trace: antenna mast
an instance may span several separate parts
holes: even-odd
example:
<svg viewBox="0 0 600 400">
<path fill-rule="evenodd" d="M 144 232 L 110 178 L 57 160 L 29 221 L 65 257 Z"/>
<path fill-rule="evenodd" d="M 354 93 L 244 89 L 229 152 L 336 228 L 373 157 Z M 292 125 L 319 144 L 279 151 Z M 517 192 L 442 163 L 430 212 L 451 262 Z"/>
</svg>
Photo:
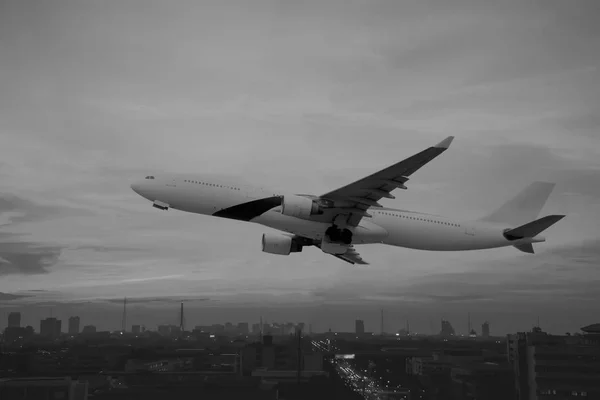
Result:
<svg viewBox="0 0 600 400">
<path fill-rule="evenodd" d="M 122 331 L 125 332 L 126 332 L 127 322 L 127 308 L 126 310 L 127 302 L 126 298 L 125 296 L 123 306 L 122 325 Z"/>
<path fill-rule="evenodd" d="M 184 328 L 184 305 L 182 300 L 180 310 L 180 332 L 183 333 L 185 329 Z"/>
</svg>

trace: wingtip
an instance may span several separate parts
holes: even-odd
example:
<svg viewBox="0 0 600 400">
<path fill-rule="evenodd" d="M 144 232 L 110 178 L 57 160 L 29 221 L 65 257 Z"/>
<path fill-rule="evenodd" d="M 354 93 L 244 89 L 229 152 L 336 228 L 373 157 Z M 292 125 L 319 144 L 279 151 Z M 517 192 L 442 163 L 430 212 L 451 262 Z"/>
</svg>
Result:
<svg viewBox="0 0 600 400">
<path fill-rule="evenodd" d="M 454 136 L 448 136 L 448 137 L 433 147 L 438 148 L 446 149 L 449 148 L 451 144 L 454 139 Z"/>
</svg>

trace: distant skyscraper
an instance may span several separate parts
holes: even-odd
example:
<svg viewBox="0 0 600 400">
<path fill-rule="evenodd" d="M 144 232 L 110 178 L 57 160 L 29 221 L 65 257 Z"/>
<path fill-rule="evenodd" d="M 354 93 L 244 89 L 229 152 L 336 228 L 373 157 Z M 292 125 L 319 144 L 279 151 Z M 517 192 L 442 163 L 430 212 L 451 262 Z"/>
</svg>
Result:
<svg viewBox="0 0 600 400">
<path fill-rule="evenodd" d="M 68 331 L 69 335 L 75 335 L 79 334 L 80 328 L 80 318 L 77 316 L 73 316 L 75 317 L 70 317 L 69 320 Z"/>
<path fill-rule="evenodd" d="M 239 324 L 238 322 L 237 329 L 238 333 L 242 335 L 247 335 L 249 332 L 249 324 L 246 322 L 240 322 Z"/>
<path fill-rule="evenodd" d="M 158 328 L 158 333 L 163 336 L 170 336 L 171 332 L 171 327 L 168 325 L 159 325 Z"/>
<path fill-rule="evenodd" d="M 132 333 L 137 335 L 141 333 L 141 326 L 139 325 L 133 325 L 132 328 Z"/>
<path fill-rule="evenodd" d="M 8 316 L 8 327 L 11 328 L 15 327 L 16 328 L 20 327 L 21 319 L 21 313 L 19 312 L 10 312 Z"/>
<path fill-rule="evenodd" d="M 258 334 L 260 333 L 260 324 L 258 323 L 256 323 L 252 325 L 252 333 L 257 335 Z"/>
<path fill-rule="evenodd" d="M 355 323 L 355 333 L 360 335 L 364 334 L 365 330 L 364 325 L 364 321 L 362 320 L 356 320 Z"/>
<path fill-rule="evenodd" d="M 87 325 L 83 327 L 82 333 L 85 334 L 91 334 L 96 333 L 96 327 L 92 325 Z"/>
<path fill-rule="evenodd" d="M 442 320 L 441 323 L 441 330 L 440 334 L 443 336 L 453 336 L 455 335 L 455 331 L 450 322 L 446 320 Z"/>
<path fill-rule="evenodd" d="M 488 322 L 487 321 L 482 324 L 482 337 L 486 338 L 490 337 L 490 326 Z"/>
<path fill-rule="evenodd" d="M 52 338 L 58 338 L 61 333 L 61 329 L 62 321 L 55 318 L 47 318 L 40 322 L 40 332 L 41 336 L 44 336 Z"/>
</svg>

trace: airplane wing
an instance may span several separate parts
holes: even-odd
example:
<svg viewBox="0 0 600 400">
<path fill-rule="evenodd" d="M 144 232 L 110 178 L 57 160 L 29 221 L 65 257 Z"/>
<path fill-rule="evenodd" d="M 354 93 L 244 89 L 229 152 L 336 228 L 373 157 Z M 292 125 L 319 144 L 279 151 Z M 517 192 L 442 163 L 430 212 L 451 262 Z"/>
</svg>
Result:
<svg viewBox="0 0 600 400">
<path fill-rule="evenodd" d="M 413 173 L 448 149 L 454 137 L 450 136 L 441 142 L 391 166 L 350 184 L 325 194 L 320 197 L 334 202 L 336 208 L 346 209 L 349 215 L 348 224 L 355 227 L 364 216 L 369 217 L 367 211 L 369 207 L 381 207 L 378 201 L 382 198 L 396 198 L 389 193 L 398 188 L 407 189 L 404 184 Z"/>
<path fill-rule="evenodd" d="M 348 248 L 347 252 L 341 255 L 333 255 L 336 257 L 342 260 L 352 264 L 367 265 L 369 265 L 369 263 L 363 260 L 359 253 L 355 250 L 353 246 L 352 245 Z"/>
<path fill-rule="evenodd" d="M 346 253 L 338 255 L 333 254 L 333 256 L 351 264 L 368 265 L 370 264 L 363 260 L 359 253 L 355 249 L 353 245 L 349 245 Z M 293 237 L 301 244 L 305 246 L 313 246 L 321 248 L 321 242 L 308 238 L 297 235 Z"/>
</svg>

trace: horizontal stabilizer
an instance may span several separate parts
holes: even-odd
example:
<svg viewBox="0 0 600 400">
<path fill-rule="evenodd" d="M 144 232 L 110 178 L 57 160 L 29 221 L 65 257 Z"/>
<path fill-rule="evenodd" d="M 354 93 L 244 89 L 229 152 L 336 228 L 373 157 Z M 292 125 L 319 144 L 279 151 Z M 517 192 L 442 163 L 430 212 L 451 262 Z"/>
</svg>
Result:
<svg viewBox="0 0 600 400">
<path fill-rule="evenodd" d="M 516 228 L 508 230 L 504 233 L 505 237 L 510 240 L 514 240 L 524 238 L 532 238 L 536 236 L 543 231 L 547 229 L 566 216 L 562 215 L 550 215 L 528 223 L 520 226 Z"/>
<path fill-rule="evenodd" d="M 532 254 L 536 253 L 534 251 L 533 245 L 531 243 L 527 243 L 525 244 L 515 245 L 514 247 L 523 252 Z"/>
</svg>

